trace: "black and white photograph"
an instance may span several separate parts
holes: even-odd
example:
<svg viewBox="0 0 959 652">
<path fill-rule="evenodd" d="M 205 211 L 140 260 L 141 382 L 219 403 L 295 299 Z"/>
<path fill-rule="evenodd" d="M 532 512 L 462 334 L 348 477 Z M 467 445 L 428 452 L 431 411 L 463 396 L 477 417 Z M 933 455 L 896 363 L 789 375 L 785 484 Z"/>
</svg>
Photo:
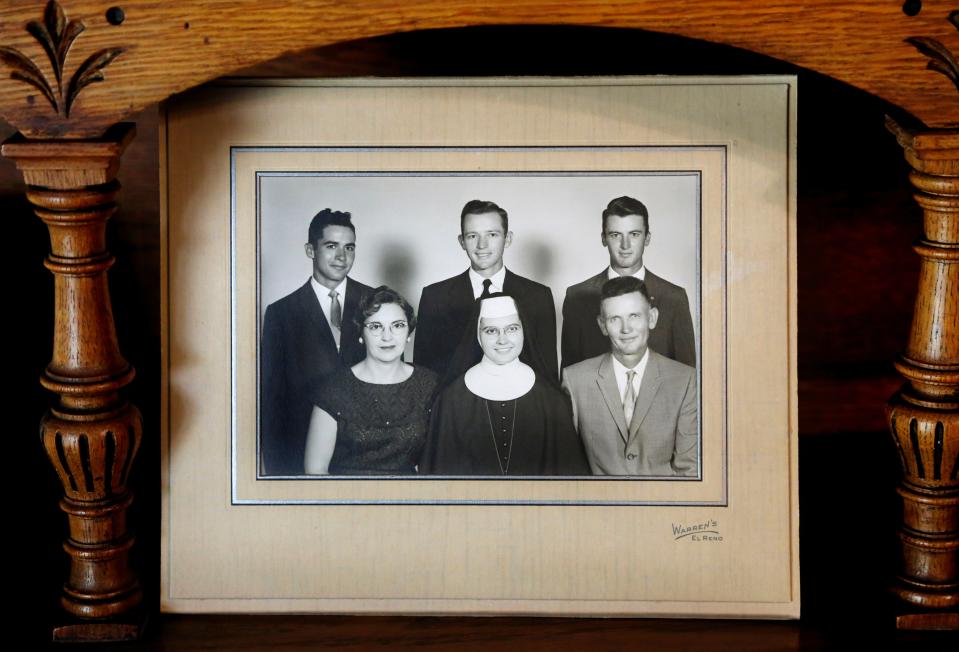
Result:
<svg viewBox="0 0 959 652">
<path fill-rule="evenodd" d="M 700 405 L 701 175 L 697 170 L 630 172 L 261 172 L 257 174 L 258 478 L 520 478 L 551 477 L 695 480 L 702 478 Z"/>
</svg>

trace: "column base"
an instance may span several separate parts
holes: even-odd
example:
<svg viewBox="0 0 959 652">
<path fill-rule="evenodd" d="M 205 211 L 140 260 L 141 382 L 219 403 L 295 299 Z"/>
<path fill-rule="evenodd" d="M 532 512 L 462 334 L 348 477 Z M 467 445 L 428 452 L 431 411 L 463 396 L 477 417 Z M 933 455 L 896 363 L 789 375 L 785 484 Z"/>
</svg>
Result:
<svg viewBox="0 0 959 652">
<path fill-rule="evenodd" d="M 920 582 L 914 579 L 898 576 L 891 588 L 893 594 L 904 603 L 900 610 L 909 609 L 920 609 L 942 611 L 950 611 L 959 609 L 959 585 L 952 583 L 944 584 Z"/>
<path fill-rule="evenodd" d="M 944 630 L 959 631 L 959 594 L 954 586 L 936 587 L 932 585 L 921 585 L 900 577 L 892 588 L 892 592 L 899 601 L 894 607 L 894 619 L 896 630 Z"/>
<path fill-rule="evenodd" d="M 79 618 L 88 619 L 103 619 L 119 617 L 124 613 L 133 611 L 142 601 L 142 591 L 135 579 L 133 584 L 115 592 L 106 594 L 96 593 L 85 593 L 74 590 L 65 585 L 61 597 L 61 605 L 67 613 Z"/>
<path fill-rule="evenodd" d="M 52 641 L 58 643 L 100 643 L 133 642 L 142 639 L 148 625 L 148 613 L 142 609 L 137 609 L 116 620 L 96 621 L 86 621 L 78 619 L 68 620 L 54 626 L 51 633 Z"/>
<path fill-rule="evenodd" d="M 895 620 L 896 629 L 901 630 L 924 631 L 959 631 L 959 611 L 945 612 L 904 613 L 896 615 Z"/>
</svg>

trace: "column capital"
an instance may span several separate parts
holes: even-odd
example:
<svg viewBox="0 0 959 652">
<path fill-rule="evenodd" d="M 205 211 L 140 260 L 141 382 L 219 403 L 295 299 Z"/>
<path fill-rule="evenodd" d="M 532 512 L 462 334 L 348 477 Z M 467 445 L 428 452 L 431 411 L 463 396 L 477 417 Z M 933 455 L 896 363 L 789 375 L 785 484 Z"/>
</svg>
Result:
<svg viewBox="0 0 959 652">
<path fill-rule="evenodd" d="M 19 134 L 13 136 L 0 146 L 0 153 L 15 162 L 27 185 L 66 190 L 106 184 L 115 179 L 123 151 L 135 135 L 135 125 L 131 123 L 118 123 L 104 134 L 102 138 L 87 140 L 40 140 L 28 139 Z"/>
</svg>

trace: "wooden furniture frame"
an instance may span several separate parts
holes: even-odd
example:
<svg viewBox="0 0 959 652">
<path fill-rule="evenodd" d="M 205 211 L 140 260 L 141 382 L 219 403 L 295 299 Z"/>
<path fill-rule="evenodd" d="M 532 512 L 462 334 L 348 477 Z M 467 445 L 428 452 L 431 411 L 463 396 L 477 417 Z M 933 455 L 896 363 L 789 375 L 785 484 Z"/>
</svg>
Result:
<svg viewBox="0 0 959 652">
<path fill-rule="evenodd" d="M 132 0 L 114 5 L 90 0 L 12 0 L 0 10 L 0 115 L 19 131 L 1 150 L 21 170 L 34 211 L 48 227 L 51 245 L 46 264 L 55 281 L 55 329 L 53 355 L 41 383 L 57 397 L 41 425 L 45 449 L 62 482 L 70 535 L 64 544 L 72 565 L 60 602 L 80 622 L 58 632 L 62 638 L 124 638 L 133 633 L 119 624 L 143 597 L 128 559 L 133 540 L 126 525 L 128 473 L 143 431 L 138 410 L 122 398 L 135 373 L 119 351 L 106 279 L 113 260 L 107 249 L 105 223 L 116 208 L 116 171 L 134 127 L 123 122 L 145 107 L 207 81 L 287 53 L 394 32 L 476 25 L 547 24 L 632 28 L 666 33 L 744 48 L 820 72 L 882 98 L 915 119 L 887 122 L 904 150 L 917 200 L 924 213 L 924 235 L 914 248 L 922 263 L 910 337 L 896 367 L 907 382 L 889 401 L 888 421 L 902 467 L 901 563 L 893 589 L 904 607 L 897 626 L 910 628 L 959 628 L 959 243 L 959 105 L 952 85 L 959 86 L 959 12 L 943 1 L 721 0 L 650 0 L 587 2 L 568 0 L 479 0 L 463 2 L 428 0 L 316 0 L 260 2 L 243 0 L 172 3 Z"/>
</svg>

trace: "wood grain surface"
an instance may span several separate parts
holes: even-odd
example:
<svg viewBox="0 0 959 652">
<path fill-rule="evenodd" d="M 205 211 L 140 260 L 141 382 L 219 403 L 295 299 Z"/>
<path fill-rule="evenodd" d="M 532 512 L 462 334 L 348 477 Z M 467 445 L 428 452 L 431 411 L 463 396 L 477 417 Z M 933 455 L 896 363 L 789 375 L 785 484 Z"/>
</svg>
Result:
<svg viewBox="0 0 959 652">
<path fill-rule="evenodd" d="M 899 649 L 955 649 L 955 639 L 889 633 L 876 606 L 893 564 L 895 454 L 889 437 L 873 432 L 883 426 L 880 404 L 898 381 L 888 376 L 892 354 L 905 343 L 919 260 L 907 248 L 917 231 L 919 208 L 911 203 L 900 150 L 880 126 L 886 106 L 865 94 L 801 70 L 799 179 L 800 421 L 801 439 L 801 500 L 803 511 L 803 624 L 682 621 L 300 617 L 168 617 L 157 622 L 140 649 L 313 649 L 325 643 L 343 649 L 618 649 L 644 642 L 660 649 L 847 649 L 880 640 Z M 147 60 L 125 63 L 121 55 L 105 69 L 105 82 L 87 87 L 75 107 L 93 120 L 92 133 L 146 105 L 136 118 L 139 135 L 125 155 L 119 175 L 124 188 L 119 214 L 110 224 L 111 249 L 119 256 L 110 278 L 122 348 L 141 373 L 128 391 L 144 411 L 149 438 L 132 481 L 140 508 L 133 515 L 140 553 L 133 559 L 145 581 L 145 597 L 154 610 L 158 591 L 159 487 L 157 429 L 159 407 L 158 224 L 156 173 L 156 98 L 259 59 L 259 70 L 281 75 L 536 74 L 643 74 L 657 71 L 710 72 L 710 66 L 736 66 L 740 72 L 764 72 L 759 56 L 721 47 L 696 60 L 706 44 L 635 32 L 638 44 L 661 43 L 663 57 L 629 56 L 628 30 L 592 30 L 590 43 L 567 40 L 576 30 L 493 27 L 473 30 L 421 31 L 426 24 L 360 26 L 352 35 L 415 31 L 302 52 L 335 39 L 317 29 L 320 3 L 271 3 L 292 17 L 266 55 L 262 43 L 246 53 L 244 40 L 263 29 L 251 14 L 244 31 L 233 35 L 211 28 L 219 15 L 237 26 L 236 12 L 255 3 L 204 2 L 202 9 L 148 2 L 122 3 L 128 19 L 118 28 L 103 20 L 108 3 L 64 2 L 68 18 L 82 17 L 88 27 L 66 65 L 69 74 L 98 47 L 111 47 L 111 30 L 149 43 Z M 730 30 L 731 23 L 746 22 L 733 2 L 633 2 L 631 12 L 639 27 L 742 44 L 745 32 L 803 49 L 807 31 L 817 36 L 805 55 L 790 59 L 886 97 L 936 126 L 956 122 L 954 90 L 946 78 L 924 69 L 926 59 L 901 41 L 904 36 L 929 35 L 955 47 L 955 35 L 945 18 L 955 3 L 926 1 L 919 17 L 905 17 L 900 0 L 801 3 L 821 8 L 788 24 L 770 18 L 788 2 L 740 3 L 764 20 Z M 7 452 L 16 465 L 14 478 L 29 480 L 28 496 L 13 503 L 12 521 L 30 524 L 28 533 L 8 541 L 30 576 L 7 611 L 10 622 L 38 650 L 48 638 L 62 580 L 62 517 L 56 510 L 60 487 L 35 436 L 36 421 L 49 396 L 33 380 L 50 355 L 52 277 L 40 264 L 47 232 L 31 214 L 19 175 L 6 159 L 0 162 L 0 201 L 11 229 L 10 268 L 16 270 L 9 303 L 27 318 L 13 319 L 8 372 L 13 381 Z M 25 30 L 26 21 L 41 20 L 44 0 L 7 0 L 0 9 L 0 45 L 22 48 L 50 75 L 41 46 Z M 0 123 L 3 138 L 37 119 L 25 105 L 30 88 L 4 74 L 0 84 L 0 113 L 16 124 Z M 581 24 L 611 25 L 587 17 L 600 3 L 535 4 L 542 12 L 524 22 L 577 24 L 559 14 L 580 13 Z M 515 10 L 502 1 L 497 15 L 479 6 L 445 5 L 461 15 L 447 24 L 518 23 Z M 875 72 L 876 78 L 833 72 L 850 60 Z M 170 56 L 171 71 L 191 70 L 191 82 L 168 74 L 164 52 Z M 125 75 L 118 102 L 111 99 L 117 70 Z M 864 545 L 835 552 L 836 537 Z M 843 468 L 841 495 L 830 480 Z M 601 47 L 602 34 L 615 38 L 615 47 Z M 496 53 L 480 46 L 478 38 L 496 43 Z M 757 51 L 784 57 L 767 45 Z M 817 67 L 810 59 L 837 62 Z"/>
<path fill-rule="evenodd" d="M 924 211 L 924 237 L 913 246 L 921 261 L 919 288 L 908 345 L 895 366 L 909 383 L 890 400 L 888 415 L 894 441 L 902 463 L 904 477 L 898 491 L 903 500 L 902 561 L 895 591 L 905 602 L 921 607 L 950 611 L 945 622 L 941 613 L 927 615 L 930 625 L 959 628 L 959 446 L 959 180 L 955 175 L 959 165 L 958 133 L 926 133 L 920 137 L 890 120 L 890 125 L 914 170 L 909 176 L 916 190 L 915 199 Z"/>
<path fill-rule="evenodd" d="M 740 652 L 841 649 L 878 645 L 880 638 L 885 649 L 913 649 L 921 642 L 923 651 L 950 650 L 946 635 L 887 634 L 868 627 L 865 621 L 854 622 L 848 631 L 780 622 L 603 619 L 599 620 L 510 618 L 482 619 L 476 618 L 318 617 L 296 616 L 268 617 L 195 616 L 191 617 L 165 617 L 156 629 L 156 638 L 144 640 L 143 649 L 188 652 L 196 650 L 226 650 L 252 652 L 259 650 L 301 651 L 331 648 L 338 650 L 424 650 L 553 652 L 563 650 L 612 650 L 647 649 L 665 652 L 673 650 L 733 650 Z"/>
<path fill-rule="evenodd" d="M 832 76 L 888 100 L 934 126 L 959 122 L 959 104 L 949 79 L 926 69 L 927 58 L 904 40 L 911 37 L 930 37 L 959 52 L 959 33 L 947 19 L 954 5 L 945 1 L 926 1 L 918 15 L 907 16 L 898 0 L 865 0 L 837 3 L 832 0 L 709 0 L 633 0 L 629 1 L 515 0 L 309 0 L 263 3 L 258 0 L 211 0 L 173 3 L 132 0 L 122 3 L 123 22 L 110 24 L 106 3 L 92 0 L 67 0 L 61 4 L 65 22 L 81 22 L 84 29 L 66 44 L 61 65 L 52 65 L 28 23 L 42 23 L 45 3 L 38 0 L 13 0 L 0 8 L 0 40 L 7 52 L 5 68 L 21 77 L 0 79 L 0 114 L 28 137 L 91 137 L 152 103 L 209 80 L 288 53 L 395 32 L 479 25 L 575 25 L 641 29 L 721 43 L 761 53 Z M 46 79 L 49 93 L 22 80 L 31 74 Z M 90 60 L 104 79 L 91 81 Z M 80 77 L 90 83 L 79 89 L 72 82 Z"/>
<path fill-rule="evenodd" d="M 70 533 L 63 546 L 70 559 L 70 574 L 60 601 L 67 612 L 80 618 L 103 619 L 125 612 L 141 602 L 142 590 L 129 562 L 129 554 L 134 542 L 125 518 L 133 500 L 126 484 L 143 433 L 140 412 L 118 395 L 134 378 L 134 370 L 121 355 L 115 328 L 106 272 L 115 263 L 106 245 L 106 223 L 116 210 L 117 183 L 115 177 L 123 150 L 133 137 L 134 127 L 127 123 L 114 128 L 106 141 L 54 144 L 32 141 L 16 136 L 2 145 L 2 155 L 15 161 L 28 184 L 27 198 L 49 230 L 50 253 L 44 264 L 53 275 L 55 316 L 52 359 L 41 377 L 41 384 L 59 397 L 41 422 L 41 435 L 46 452 L 59 477 L 65 494 L 59 505 L 68 518 Z"/>
</svg>

